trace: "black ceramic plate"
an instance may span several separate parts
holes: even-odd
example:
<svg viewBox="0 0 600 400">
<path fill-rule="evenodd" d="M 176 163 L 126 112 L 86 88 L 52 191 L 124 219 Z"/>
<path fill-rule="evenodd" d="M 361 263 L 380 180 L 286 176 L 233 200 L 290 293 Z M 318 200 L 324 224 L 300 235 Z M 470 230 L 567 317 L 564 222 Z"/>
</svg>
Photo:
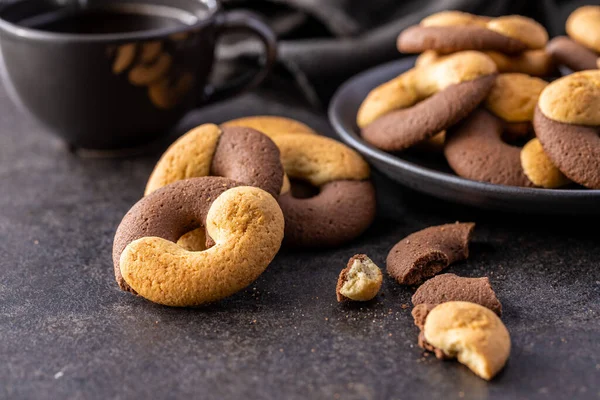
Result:
<svg viewBox="0 0 600 400">
<path fill-rule="evenodd" d="M 546 189 L 514 187 L 478 182 L 456 176 L 449 168 L 442 156 L 437 157 L 429 155 L 410 153 L 390 154 L 373 147 L 362 139 L 355 121 L 358 108 L 370 90 L 412 67 L 414 63 L 414 57 L 388 63 L 366 71 L 353 77 L 338 89 L 329 107 L 329 117 L 331 122 L 341 139 L 365 156 L 374 167 L 392 179 L 415 190 L 447 200 L 483 208 L 520 212 L 527 212 L 557 214 L 600 214 L 600 190 L 574 189 Z"/>
</svg>

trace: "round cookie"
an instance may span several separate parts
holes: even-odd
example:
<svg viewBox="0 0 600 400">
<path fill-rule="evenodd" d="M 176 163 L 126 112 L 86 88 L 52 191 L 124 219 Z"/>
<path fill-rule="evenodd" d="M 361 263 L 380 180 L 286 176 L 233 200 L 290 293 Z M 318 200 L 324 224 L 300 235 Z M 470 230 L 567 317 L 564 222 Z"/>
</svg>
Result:
<svg viewBox="0 0 600 400">
<path fill-rule="evenodd" d="M 416 285 L 435 275 L 454 262 L 466 259 L 469 254 L 468 246 L 475 223 L 456 223 L 430 227 L 414 233 L 401 240 L 390 250 L 386 261 L 388 273 L 399 283 L 405 285 Z"/>
<path fill-rule="evenodd" d="M 210 176 L 223 176 L 249 185 L 258 187 L 270 193 L 274 196 L 278 196 L 283 184 L 283 168 L 280 161 L 280 154 L 278 148 L 268 137 L 253 129 L 244 127 L 219 127 L 213 124 L 204 124 L 188 132 L 171 145 L 163 155 L 156 165 L 150 177 L 145 190 L 146 195 L 164 186 L 179 180 L 195 177 Z"/>
<path fill-rule="evenodd" d="M 336 141 L 322 136 L 302 134 L 276 136 L 274 140 L 281 152 L 281 158 L 286 174 L 291 178 L 305 181 L 319 188 L 319 192 L 316 196 L 308 198 L 295 198 L 290 191 L 281 194 L 278 200 L 285 217 L 285 243 L 294 247 L 325 247 L 336 246 L 355 238 L 365 231 L 374 219 L 376 208 L 375 192 L 372 184 L 369 180 L 369 166 L 355 151 Z"/>
<path fill-rule="evenodd" d="M 548 85 L 541 95 L 535 112 L 534 123 L 535 130 L 545 152 L 555 166 L 565 175 L 573 181 L 591 189 L 600 189 L 600 70 L 577 72 L 559 79 Z"/>
<path fill-rule="evenodd" d="M 589 49 L 597 53 L 600 53 L 600 6 L 595 6 L 589 5 L 578 8 L 570 14 L 566 22 L 566 32 L 572 39 Z"/>
<path fill-rule="evenodd" d="M 205 177 L 179 181 L 164 187 L 141 199 L 124 217 L 116 232 L 113 249 L 113 258 L 116 279 L 121 288 L 160 304 L 172 306 L 192 306 L 214 301 L 228 296 L 246 287 L 264 271 L 279 250 L 283 237 L 284 219 L 276 200 L 269 194 L 259 188 L 244 186 L 225 178 Z M 203 225 L 217 244 L 205 251 L 188 251 L 178 246 L 175 241 L 186 232 Z"/>
<path fill-rule="evenodd" d="M 244 117 L 228 121 L 222 124 L 223 127 L 245 127 L 252 128 L 259 131 L 272 138 L 280 135 L 301 133 L 306 134 L 319 134 L 305 124 L 292 119 L 278 116 L 271 116 L 265 115 L 263 116 L 254 116 Z"/>
<path fill-rule="evenodd" d="M 444 152 L 449 165 L 459 176 L 469 179 L 497 184 L 516 186 L 533 186 L 523 171 L 520 159 L 520 148 L 507 144 L 502 140 L 503 126 L 502 120 L 494 116 L 485 110 L 479 109 L 458 125 L 450 130 L 447 134 Z"/>
<path fill-rule="evenodd" d="M 553 58 L 557 64 L 564 65 L 573 71 L 579 71 L 600 68 L 597 64 L 598 60 L 600 60 L 597 54 L 591 50 L 567 37 L 563 36 L 559 36 L 552 39 L 547 46 L 547 51 Z"/>
<path fill-rule="evenodd" d="M 528 179 L 537 186 L 548 188 L 557 188 L 570 183 L 569 179 L 553 164 L 544 151 L 539 139 L 533 138 L 525 145 L 521 151 L 521 164 L 524 172 Z"/>
<path fill-rule="evenodd" d="M 357 123 L 365 140 L 383 150 L 390 151 L 400 151 L 425 141 L 464 118 L 484 100 L 492 86 L 496 77 L 496 66 L 490 58 L 481 53 L 469 51 L 454 54 L 437 63 L 411 69 L 392 80 L 372 90 L 361 105 L 357 115 Z"/>
<path fill-rule="evenodd" d="M 485 101 L 485 105 L 487 109 L 497 116 L 508 122 L 528 122 L 532 121 L 535 108 L 540 94 L 547 84 L 544 80 L 519 73 L 506 73 L 504 74 L 499 74 L 488 96 Z"/>
<path fill-rule="evenodd" d="M 556 67 L 554 64 L 552 56 L 543 48 L 538 50 L 530 50 L 514 55 L 508 55 L 494 51 L 485 51 L 484 53 L 492 59 L 496 65 L 499 73 L 521 73 L 533 76 L 549 76 L 556 73 Z M 416 66 L 425 66 L 442 60 L 447 55 L 441 55 L 432 50 L 428 50 L 419 55 L 416 61 Z"/>
<path fill-rule="evenodd" d="M 457 11 L 445 11 L 430 16 L 421 21 L 419 25 L 412 26 L 404 30 L 398 37 L 397 46 L 399 51 L 405 53 L 419 53 L 429 50 L 434 50 L 441 54 L 446 54 L 466 50 L 489 50 L 509 54 L 523 53 L 523 51 L 543 48 L 549 39 L 545 28 L 532 19 L 516 15 L 505 16 L 496 18 L 480 17 L 475 15 Z"/>
</svg>

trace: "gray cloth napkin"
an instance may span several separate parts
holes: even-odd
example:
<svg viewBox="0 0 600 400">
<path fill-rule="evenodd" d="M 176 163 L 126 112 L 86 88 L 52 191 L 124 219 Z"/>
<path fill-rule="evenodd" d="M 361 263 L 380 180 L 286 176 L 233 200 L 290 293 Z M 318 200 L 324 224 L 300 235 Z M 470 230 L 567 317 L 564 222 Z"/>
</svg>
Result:
<svg viewBox="0 0 600 400">
<path fill-rule="evenodd" d="M 352 75 L 371 67 L 404 56 L 395 49 L 396 36 L 405 28 L 416 23 L 429 14 L 444 10 L 461 10 L 477 14 L 493 16 L 512 14 L 520 14 L 530 16 L 546 26 L 551 36 L 564 33 L 565 21 L 571 11 L 587 1 L 533 0 L 409 0 L 405 1 L 395 0 L 223 0 L 226 9 L 249 9 L 262 15 L 276 32 L 280 40 L 279 53 L 279 65 L 268 84 L 280 88 L 289 82 L 290 86 L 284 90 L 298 90 L 310 104 L 316 107 L 324 107 L 337 87 Z M 249 39 L 223 46 L 220 50 L 220 57 L 235 63 L 221 69 L 232 74 L 240 68 L 251 68 L 256 66 L 261 47 L 257 41 Z M 221 73 L 222 77 L 228 77 L 228 73 Z"/>
</svg>

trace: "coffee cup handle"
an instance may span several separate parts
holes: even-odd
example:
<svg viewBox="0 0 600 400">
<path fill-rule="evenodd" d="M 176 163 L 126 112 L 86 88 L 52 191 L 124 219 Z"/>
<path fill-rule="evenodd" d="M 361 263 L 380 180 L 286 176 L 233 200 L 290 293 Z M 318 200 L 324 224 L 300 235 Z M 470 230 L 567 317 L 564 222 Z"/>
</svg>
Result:
<svg viewBox="0 0 600 400">
<path fill-rule="evenodd" d="M 277 60 L 277 39 L 275 34 L 270 27 L 254 14 L 246 11 L 231 11 L 223 15 L 217 22 L 217 36 L 225 33 L 246 32 L 252 33 L 260 39 L 264 46 L 265 56 L 261 58 L 260 70 L 257 72 L 248 72 L 230 82 L 217 87 L 213 86 L 209 84 L 206 88 L 204 94 L 204 103 L 208 103 L 220 101 L 231 97 L 237 94 L 253 89 L 265 80 Z"/>
</svg>

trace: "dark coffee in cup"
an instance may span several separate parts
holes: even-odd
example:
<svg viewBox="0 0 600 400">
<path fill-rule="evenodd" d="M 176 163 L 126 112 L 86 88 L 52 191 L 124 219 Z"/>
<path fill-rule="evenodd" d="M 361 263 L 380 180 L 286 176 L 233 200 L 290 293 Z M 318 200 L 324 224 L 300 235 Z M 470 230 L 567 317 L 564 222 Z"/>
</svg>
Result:
<svg viewBox="0 0 600 400">
<path fill-rule="evenodd" d="M 166 28 L 179 28 L 191 25 L 197 21 L 198 17 L 185 11 L 170 7 L 150 7 L 142 5 L 133 5 L 129 7 L 122 7 L 116 6 L 92 9 L 85 9 L 65 10 L 59 9 L 47 12 L 19 21 L 18 25 L 47 32 L 77 34 L 93 34 L 126 33 L 152 30 Z"/>
<path fill-rule="evenodd" d="M 0 72 L 12 98 L 27 110 L 52 132 L 63 138 L 70 146 L 87 149 L 117 149 L 138 146 L 165 134 L 189 109 L 227 98 L 256 85 L 264 79 L 276 57 L 276 41 L 273 32 L 254 15 L 242 12 L 223 13 L 214 0 L 86 0 L 18 0 L 0 6 Z M 256 35 L 265 45 L 266 53 L 262 69 L 258 74 L 237 80 L 227 87 L 213 88 L 208 81 L 215 59 L 215 47 L 218 36 L 227 31 L 244 31 Z"/>
</svg>

